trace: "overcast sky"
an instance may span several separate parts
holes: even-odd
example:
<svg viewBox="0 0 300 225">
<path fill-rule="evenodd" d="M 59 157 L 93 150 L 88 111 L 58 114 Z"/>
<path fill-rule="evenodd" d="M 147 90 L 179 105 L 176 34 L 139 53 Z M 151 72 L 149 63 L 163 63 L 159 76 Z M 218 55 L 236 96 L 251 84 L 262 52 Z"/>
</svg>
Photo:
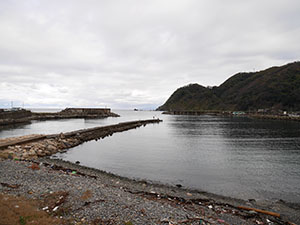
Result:
<svg viewBox="0 0 300 225">
<path fill-rule="evenodd" d="M 0 0 L 0 107 L 10 107 L 10 102 L 14 101 L 14 106 L 22 106 L 24 101 L 26 107 L 67 107 L 67 106 L 124 108 L 129 109 L 135 108 L 154 109 L 165 102 L 176 89 L 190 83 L 198 83 L 205 86 L 219 85 L 237 72 L 259 70 L 300 60 L 300 0 L 139 0 Z"/>
</svg>

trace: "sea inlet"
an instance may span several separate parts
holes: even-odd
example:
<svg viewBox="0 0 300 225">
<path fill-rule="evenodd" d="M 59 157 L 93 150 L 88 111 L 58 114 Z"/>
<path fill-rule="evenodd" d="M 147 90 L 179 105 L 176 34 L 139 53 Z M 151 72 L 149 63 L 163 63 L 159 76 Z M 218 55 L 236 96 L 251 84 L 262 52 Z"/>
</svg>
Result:
<svg viewBox="0 0 300 225">
<path fill-rule="evenodd" d="M 196 116 L 178 115 L 164 115 L 156 111 L 135 111 L 113 110 L 122 117 L 111 117 L 103 119 L 74 119 L 43 121 L 34 121 L 30 124 L 13 127 L 0 130 L 0 138 L 30 134 L 47 134 L 63 132 L 133 120 L 159 118 L 165 122 L 146 126 L 142 128 L 115 134 L 99 141 L 90 141 L 69 150 L 65 153 L 53 156 L 72 162 L 80 161 L 81 165 L 95 168 L 130 178 L 147 180 L 174 185 L 179 184 L 185 187 L 227 196 L 244 199 L 270 200 L 275 201 L 281 199 L 285 201 L 300 203 L 300 123 L 289 121 L 261 120 L 242 117 L 228 117 L 205 115 Z"/>
</svg>

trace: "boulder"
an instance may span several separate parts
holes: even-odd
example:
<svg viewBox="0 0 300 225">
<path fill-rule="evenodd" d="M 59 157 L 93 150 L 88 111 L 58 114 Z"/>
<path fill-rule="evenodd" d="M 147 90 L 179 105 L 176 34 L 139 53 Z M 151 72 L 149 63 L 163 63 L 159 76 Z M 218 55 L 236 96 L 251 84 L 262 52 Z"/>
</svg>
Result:
<svg viewBox="0 0 300 225">
<path fill-rule="evenodd" d="M 35 156 L 36 154 L 37 153 L 33 150 L 35 149 L 31 149 L 28 153 L 28 156 Z"/>
<path fill-rule="evenodd" d="M 44 151 L 45 155 L 49 156 L 53 154 L 53 153 L 47 150 Z"/>
<path fill-rule="evenodd" d="M 29 156 L 30 155 L 26 152 L 25 152 L 20 156 L 23 158 L 28 158 Z"/>
<path fill-rule="evenodd" d="M 40 150 L 38 150 L 37 153 L 38 156 L 41 157 L 42 157 L 46 155 L 44 151 Z"/>
<path fill-rule="evenodd" d="M 60 133 L 59 136 L 60 139 L 64 139 L 65 137 L 66 136 L 62 133 Z"/>
<path fill-rule="evenodd" d="M 50 144 L 46 146 L 46 151 L 52 152 L 56 152 L 57 150 L 57 148 L 53 145 Z"/>
</svg>

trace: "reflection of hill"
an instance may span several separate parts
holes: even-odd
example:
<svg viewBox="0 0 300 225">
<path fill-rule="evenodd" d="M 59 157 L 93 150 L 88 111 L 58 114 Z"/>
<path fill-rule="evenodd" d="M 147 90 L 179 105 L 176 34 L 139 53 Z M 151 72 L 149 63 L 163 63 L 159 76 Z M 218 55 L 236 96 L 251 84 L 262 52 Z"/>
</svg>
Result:
<svg viewBox="0 0 300 225">
<path fill-rule="evenodd" d="M 227 123 L 223 120 L 227 118 L 221 117 L 216 117 L 208 115 L 203 115 L 199 116 L 174 116 L 170 117 L 170 119 L 169 123 L 174 129 L 171 130 L 175 131 L 178 136 L 190 137 L 195 136 L 198 138 L 213 136 L 218 135 L 222 135 L 223 131 L 222 130 L 223 123 Z"/>
</svg>

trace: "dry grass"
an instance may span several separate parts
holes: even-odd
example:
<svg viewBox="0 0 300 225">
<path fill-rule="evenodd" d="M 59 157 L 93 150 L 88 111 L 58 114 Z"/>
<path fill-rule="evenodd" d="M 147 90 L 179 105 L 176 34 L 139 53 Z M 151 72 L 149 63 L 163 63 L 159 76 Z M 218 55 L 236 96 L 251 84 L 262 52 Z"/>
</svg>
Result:
<svg viewBox="0 0 300 225">
<path fill-rule="evenodd" d="M 38 224 L 41 225 L 58 224 L 56 225 L 63 224 L 67 224 L 62 219 L 56 218 L 39 209 L 38 206 L 41 204 L 38 202 L 33 200 L 29 200 L 22 197 L 17 197 L 6 194 L 0 194 L 0 225 L 11 225 L 15 224 L 24 225 Z"/>
<path fill-rule="evenodd" d="M 90 190 L 86 190 L 88 191 L 85 191 L 81 197 L 80 196 L 81 200 L 87 200 L 93 196 L 92 192 Z"/>
</svg>

